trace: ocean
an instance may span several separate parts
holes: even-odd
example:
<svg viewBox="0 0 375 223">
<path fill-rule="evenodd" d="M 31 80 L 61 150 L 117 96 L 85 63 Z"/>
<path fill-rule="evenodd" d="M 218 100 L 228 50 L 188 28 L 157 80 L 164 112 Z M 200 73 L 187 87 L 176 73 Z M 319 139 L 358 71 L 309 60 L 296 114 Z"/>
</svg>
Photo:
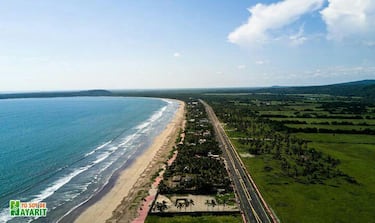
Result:
<svg viewBox="0 0 375 223">
<path fill-rule="evenodd" d="M 43 217 L 43 222 L 56 222 L 62 217 L 90 199 L 102 189 L 119 169 L 124 168 L 135 158 L 149 147 L 155 138 L 167 125 L 173 117 L 178 107 L 178 103 L 171 100 L 144 98 L 110 97 L 74 97 L 68 98 L 10 99 L 0 101 L 0 222 L 28 222 L 39 221 L 35 218 L 10 217 L 9 210 L 9 200 L 20 200 L 26 202 L 47 202 L 47 217 Z"/>
</svg>

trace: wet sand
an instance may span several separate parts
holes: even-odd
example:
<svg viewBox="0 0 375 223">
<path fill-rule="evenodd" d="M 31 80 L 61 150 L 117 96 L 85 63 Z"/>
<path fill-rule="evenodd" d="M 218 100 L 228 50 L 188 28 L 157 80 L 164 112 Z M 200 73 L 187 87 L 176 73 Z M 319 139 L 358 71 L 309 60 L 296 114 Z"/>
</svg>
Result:
<svg viewBox="0 0 375 223">
<path fill-rule="evenodd" d="M 131 194 L 135 194 L 136 184 L 142 184 L 143 181 L 150 182 L 152 174 L 156 171 L 155 164 L 162 163 L 165 161 L 165 156 L 160 155 L 161 153 L 166 154 L 172 149 L 184 119 L 184 111 L 185 107 L 183 102 L 179 101 L 180 105 L 172 121 L 167 126 L 161 134 L 156 137 L 152 145 L 139 156 L 127 167 L 118 174 L 116 179 L 106 188 L 104 190 L 98 198 L 84 205 L 90 205 L 84 209 L 82 213 L 77 216 L 74 222 L 83 223 L 95 223 L 104 222 L 111 218 L 111 221 L 116 221 L 120 220 L 126 222 L 132 219 L 124 219 L 124 215 L 118 214 L 118 210 L 125 205 L 124 202 L 132 199 L 127 199 Z M 122 210 L 122 212 L 126 212 L 126 210 Z M 115 215 L 112 214 L 116 211 Z M 136 214 L 137 209 L 135 211 Z"/>
</svg>

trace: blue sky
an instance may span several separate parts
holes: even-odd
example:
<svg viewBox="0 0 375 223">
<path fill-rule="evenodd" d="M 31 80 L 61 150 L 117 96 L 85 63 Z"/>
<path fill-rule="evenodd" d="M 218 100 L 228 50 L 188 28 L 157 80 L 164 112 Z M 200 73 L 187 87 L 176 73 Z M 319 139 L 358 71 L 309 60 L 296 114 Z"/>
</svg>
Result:
<svg viewBox="0 0 375 223">
<path fill-rule="evenodd" d="M 108 89 L 172 88 L 229 87 L 242 87 L 282 85 L 313 85 L 375 78 L 375 2 L 371 0 L 289 0 L 277 1 L 273 0 L 255 1 L 176 0 L 162 1 L 151 0 L 125 1 L 22 1 L 0 1 L 0 91 L 68 90 L 102 88 Z"/>
</svg>

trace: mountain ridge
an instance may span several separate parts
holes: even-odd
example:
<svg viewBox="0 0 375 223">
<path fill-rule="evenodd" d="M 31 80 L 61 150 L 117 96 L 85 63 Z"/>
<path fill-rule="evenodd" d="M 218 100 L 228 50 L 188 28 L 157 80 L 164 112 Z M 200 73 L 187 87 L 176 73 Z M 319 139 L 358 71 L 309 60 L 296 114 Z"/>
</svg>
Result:
<svg viewBox="0 0 375 223">
<path fill-rule="evenodd" d="M 364 80 L 348 82 L 334 84 L 314 86 L 301 86 L 281 87 L 283 86 L 265 88 L 259 89 L 252 92 L 259 93 L 263 93 L 296 94 L 327 94 L 337 96 L 355 96 L 368 98 L 371 97 L 375 98 L 375 80 Z"/>
</svg>

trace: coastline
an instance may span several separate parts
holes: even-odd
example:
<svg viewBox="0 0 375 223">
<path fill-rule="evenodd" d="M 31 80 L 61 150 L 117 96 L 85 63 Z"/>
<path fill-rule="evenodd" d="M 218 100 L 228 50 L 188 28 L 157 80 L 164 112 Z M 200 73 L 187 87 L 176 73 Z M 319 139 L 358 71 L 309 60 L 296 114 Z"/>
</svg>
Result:
<svg viewBox="0 0 375 223">
<path fill-rule="evenodd" d="M 150 183 L 151 177 L 154 171 L 155 171 L 159 168 L 154 165 L 162 164 L 165 160 L 165 156 L 170 151 L 175 142 L 175 139 L 182 125 L 184 118 L 185 104 L 181 101 L 177 101 L 179 106 L 173 118 L 163 131 L 156 137 L 150 147 L 137 157 L 127 166 L 126 166 L 115 175 L 115 179 L 112 179 L 108 184 L 98 195 L 98 197 L 95 196 L 86 203 L 77 208 L 81 213 L 78 211 L 74 211 L 68 215 L 69 217 L 65 219 L 63 218 L 61 222 L 68 220 L 80 223 L 90 222 L 88 223 L 104 222 L 109 219 L 113 220 L 125 217 L 114 213 L 124 206 L 124 203 L 133 201 L 128 198 L 134 196 L 139 188 L 133 188 L 138 185 L 138 187 L 146 182 Z M 126 216 L 129 217 L 136 217 L 134 216 Z M 135 214 L 137 210 L 135 207 Z"/>
</svg>

